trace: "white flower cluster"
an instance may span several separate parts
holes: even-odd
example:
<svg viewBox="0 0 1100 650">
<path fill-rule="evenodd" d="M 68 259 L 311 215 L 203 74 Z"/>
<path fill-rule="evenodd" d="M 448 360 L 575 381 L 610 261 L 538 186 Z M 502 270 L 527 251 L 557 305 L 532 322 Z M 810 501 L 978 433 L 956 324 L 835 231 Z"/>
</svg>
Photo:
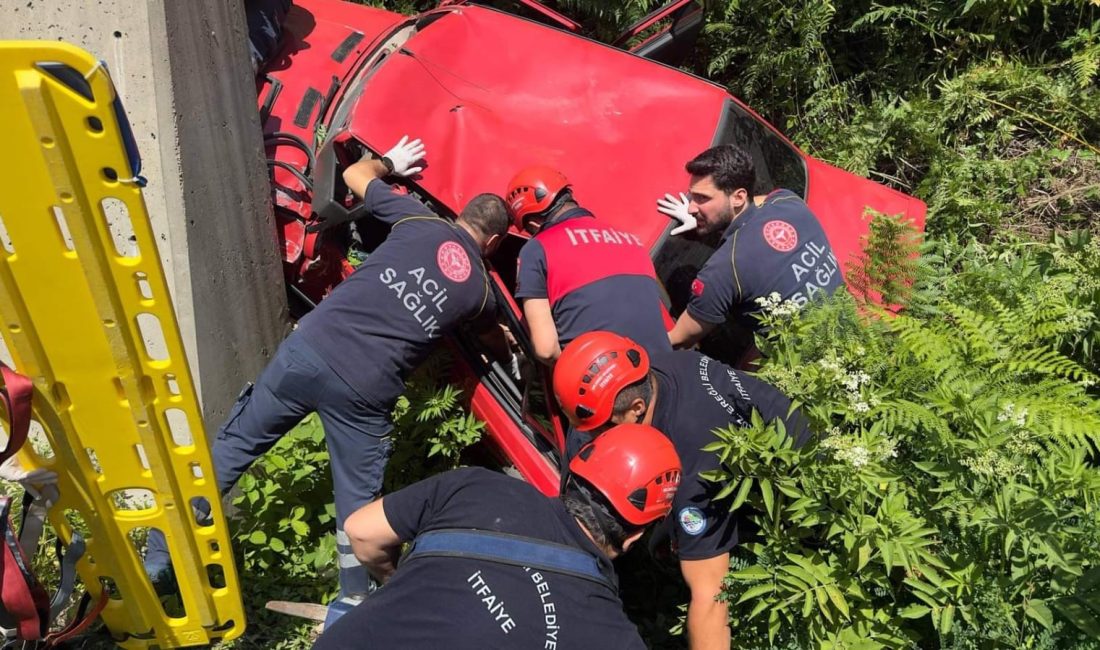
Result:
<svg viewBox="0 0 1100 650">
<path fill-rule="evenodd" d="M 984 476 L 1006 478 L 1024 472 L 1024 467 L 1020 464 L 1010 460 L 995 450 L 987 450 L 977 456 L 961 461 L 965 466 L 975 473 Z"/>
<path fill-rule="evenodd" d="M 1002 406 L 1002 410 L 997 417 L 997 422 L 1004 422 L 1011 421 L 1016 427 L 1024 427 L 1027 423 L 1028 412 L 1027 408 L 1020 408 L 1018 411 L 1012 402 L 1007 402 Z"/>
<path fill-rule="evenodd" d="M 1042 447 L 1034 441 L 1035 436 L 1033 432 L 1020 428 L 1015 431 L 1005 445 L 1006 449 L 1014 455 L 1037 455 L 1042 451 Z"/>
<path fill-rule="evenodd" d="M 832 379 L 844 387 L 850 407 L 857 413 L 867 413 L 881 402 L 878 397 L 873 395 L 867 399 L 863 399 L 862 388 L 870 383 L 871 376 L 862 370 L 850 372 L 843 368 L 835 358 L 823 358 L 818 361 L 819 366 L 830 374 Z"/>
<path fill-rule="evenodd" d="M 835 427 L 829 430 L 831 435 L 820 444 L 822 448 L 831 451 L 835 460 L 848 463 L 858 470 L 865 466 L 873 460 L 883 461 L 897 456 L 897 442 L 890 439 L 885 439 L 872 450 L 852 436 L 838 435 L 840 430 Z"/>
<path fill-rule="evenodd" d="M 782 318 L 788 318 L 796 314 L 800 309 L 799 305 L 790 300 L 783 301 L 781 295 L 777 292 L 772 292 L 767 296 L 755 298 L 755 302 L 761 307 L 761 311 L 767 315 Z"/>
</svg>

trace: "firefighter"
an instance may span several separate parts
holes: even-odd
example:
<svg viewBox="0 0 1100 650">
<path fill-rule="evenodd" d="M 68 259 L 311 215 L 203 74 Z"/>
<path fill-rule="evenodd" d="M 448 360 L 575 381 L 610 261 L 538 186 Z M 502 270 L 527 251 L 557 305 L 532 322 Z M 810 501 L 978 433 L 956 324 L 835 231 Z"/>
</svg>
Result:
<svg viewBox="0 0 1100 650">
<path fill-rule="evenodd" d="M 637 630 L 622 611 L 612 560 L 639 539 L 646 527 L 668 515 L 680 476 L 680 463 L 673 445 L 654 428 L 635 424 L 612 428 L 588 445 L 571 463 L 572 472 L 560 498 L 547 497 L 526 482 L 482 468 L 464 468 L 432 477 L 386 496 L 357 511 L 345 523 L 355 554 L 385 586 L 326 630 L 313 648 L 319 650 L 354 648 L 558 648 L 645 648 Z M 405 542 L 413 542 L 399 567 L 397 561 Z"/>
<path fill-rule="evenodd" d="M 716 600 L 728 570 L 731 549 L 747 537 L 746 521 L 716 497 L 724 484 L 703 479 L 700 474 L 721 468 L 717 454 L 701 450 L 715 440 L 714 430 L 748 426 L 754 409 L 767 421 L 782 420 L 787 434 L 800 447 L 809 437 L 808 425 L 799 411 L 791 411 L 791 401 L 770 385 L 695 351 L 673 351 L 650 356 L 642 347 L 627 338 L 608 332 L 591 332 L 575 339 L 563 352 L 553 371 L 553 392 L 575 428 L 595 434 L 606 427 L 632 422 L 651 425 L 670 437 L 683 462 L 683 480 L 674 501 L 667 529 L 679 558 L 682 575 L 691 592 L 686 625 L 691 650 L 730 647 L 726 604 Z"/>
<path fill-rule="evenodd" d="M 759 327 L 753 315 L 761 310 L 760 300 L 777 294 L 780 301 L 792 301 L 800 307 L 815 299 L 830 295 L 844 284 L 836 257 L 818 220 L 799 196 L 787 189 L 776 189 L 765 196 L 751 197 L 756 180 L 753 160 L 747 152 L 734 145 L 720 145 L 704 151 L 684 166 L 690 177 L 689 194 L 676 197 L 668 194 L 657 202 L 659 211 L 680 223 L 670 234 L 694 231 L 698 236 L 722 232 L 720 244 L 692 282 L 690 300 L 668 336 L 676 348 L 689 348 L 701 341 L 709 332 L 731 317 L 750 333 Z"/>
<path fill-rule="evenodd" d="M 586 331 L 607 330 L 631 337 L 652 352 L 670 349 L 656 274 L 647 250 L 640 238 L 632 233 L 606 227 L 588 211 L 577 204 L 568 180 L 561 172 L 545 166 L 532 166 L 521 171 L 509 182 L 506 198 L 517 229 L 534 235 L 519 252 L 516 298 L 521 301 L 530 332 L 535 354 L 542 362 L 551 365 L 569 341 Z"/>
<path fill-rule="evenodd" d="M 405 386 L 404 380 L 442 337 L 465 323 L 494 324 L 496 305 L 481 257 L 492 253 L 508 229 L 509 215 L 501 197 L 486 193 L 472 198 L 454 222 L 434 215 L 414 197 L 394 192 L 382 177 L 412 175 L 423 169 L 416 164 L 425 154 L 422 142 L 405 137 L 381 159 L 364 159 L 348 167 L 343 175 L 349 189 L 363 199 L 368 214 L 393 227 L 386 239 L 363 263 L 308 315 L 282 344 L 255 384 L 246 387 L 215 437 L 212 454 L 220 490 L 224 494 L 259 456 L 265 453 L 310 412 L 319 414 L 330 454 L 337 516 L 337 544 L 342 602 L 359 598 L 370 589 L 369 574 L 356 562 L 343 527 L 344 520 L 362 506 L 374 500 L 381 490 L 384 470 L 393 447 L 391 413 Z M 156 582 L 171 569 L 162 538 L 150 541 L 145 567 Z"/>
</svg>

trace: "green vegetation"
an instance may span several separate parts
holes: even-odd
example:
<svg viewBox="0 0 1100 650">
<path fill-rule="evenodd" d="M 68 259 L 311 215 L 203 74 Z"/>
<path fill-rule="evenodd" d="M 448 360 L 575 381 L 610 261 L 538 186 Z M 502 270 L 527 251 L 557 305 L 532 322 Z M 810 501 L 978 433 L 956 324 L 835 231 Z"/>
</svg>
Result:
<svg viewBox="0 0 1100 650">
<path fill-rule="evenodd" d="M 921 259 L 904 313 L 894 316 L 844 294 L 820 308 L 799 313 L 777 304 L 764 319 L 774 328 L 762 345 L 769 359 L 760 374 L 799 401 L 821 435 L 815 443 L 795 451 L 776 428 L 755 420 L 751 429 L 723 431 L 713 446 L 725 465 L 713 478 L 725 482 L 731 508 L 747 504 L 760 539 L 740 547 L 728 587 L 738 647 L 861 648 L 1095 648 L 1100 637 L 1100 477 L 1094 453 L 1100 438 L 1100 402 L 1096 398 L 1097 375 L 1082 364 L 1081 341 L 1095 340 L 1097 316 L 1074 305 L 1081 287 L 1095 286 L 1100 250 L 1093 241 L 1079 248 L 1063 240 L 1036 252 L 1033 244 L 1004 244 L 1000 259 L 990 260 L 983 245 L 933 244 Z M 872 238 L 868 259 L 897 252 L 895 243 Z M 1048 253 L 1068 263 L 1048 267 L 1041 258 Z M 895 234 L 891 228 L 879 228 L 879 237 Z M 998 287 L 997 291 L 974 292 L 975 287 Z"/>
</svg>

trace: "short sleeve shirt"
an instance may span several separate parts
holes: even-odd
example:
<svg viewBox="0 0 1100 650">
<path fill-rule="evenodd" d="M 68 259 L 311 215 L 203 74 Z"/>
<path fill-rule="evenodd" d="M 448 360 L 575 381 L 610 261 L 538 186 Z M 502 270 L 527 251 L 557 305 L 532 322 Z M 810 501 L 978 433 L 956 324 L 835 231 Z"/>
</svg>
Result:
<svg viewBox="0 0 1100 650">
<path fill-rule="evenodd" d="M 736 512 L 730 513 L 728 500 L 715 500 L 723 484 L 703 480 L 699 474 L 721 467 L 716 453 L 702 451 L 703 447 L 717 440 L 713 431 L 731 426 L 744 426 L 750 421 L 752 410 L 757 409 L 765 420 L 783 419 L 788 434 L 799 445 L 805 444 L 810 435 L 806 421 L 798 410 L 788 416 L 791 400 L 768 384 L 695 351 L 676 351 L 652 357 L 651 363 L 657 382 L 657 398 L 652 425 L 672 439 L 683 464 L 683 477 L 666 524 L 671 527 L 674 544 L 681 559 L 706 559 L 728 551 L 738 544 L 745 534 L 745 520 Z"/>
<path fill-rule="evenodd" d="M 700 271 L 692 285 L 687 311 L 698 321 L 713 324 L 725 323 L 731 316 L 743 326 L 756 330 L 759 324 L 752 315 L 761 311 L 757 299 L 777 292 L 783 301 L 790 300 L 801 306 L 810 301 L 830 295 L 844 283 L 839 267 L 822 226 L 799 196 L 783 189 L 770 193 L 760 207 L 751 203 L 741 215 L 731 223 L 717 249 Z"/>
<path fill-rule="evenodd" d="M 560 650 L 598 648 L 645 648 L 636 629 L 623 612 L 621 601 L 609 589 L 582 578 L 462 557 L 423 557 L 401 565 L 391 580 L 322 635 L 316 649 L 355 648 L 461 649 L 500 648 L 556 648 Z M 383 508 L 390 526 L 405 541 L 429 530 L 463 528 L 509 533 L 569 546 L 591 554 L 613 576 L 610 560 L 592 544 L 558 499 L 546 497 L 525 482 L 481 468 L 466 468 L 436 476 L 384 497 Z"/>
<path fill-rule="evenodd" d="M 641 239 L 632 233 L 605 227 L 588 211 L 576 207 L 544 227 L 540 233 L 526 243 L 520 251 L 516 299 L 548 299 L 561 346 L 588 331 L 607 330 L 630 338 L 651 353 L 670 350 L 659 287 L 652 261 Z"/>
<path fill-rule="evenodd" d="M 467 232 L 450 221 L 431 214 L 423 204 L 411 196 L 396 193 L 384 181 L 369 182 L 364 200 L 368 213 L 393 227 L 384 242 L 343 282 L 299 323 L 299 332 L 344 381 L 370 403 L 387 410 L 404 390 L 404 378 L 427 356 L 435 342 L 464 323 L 495 311 L 496 305 L 477 243 Z"/>
</svg>

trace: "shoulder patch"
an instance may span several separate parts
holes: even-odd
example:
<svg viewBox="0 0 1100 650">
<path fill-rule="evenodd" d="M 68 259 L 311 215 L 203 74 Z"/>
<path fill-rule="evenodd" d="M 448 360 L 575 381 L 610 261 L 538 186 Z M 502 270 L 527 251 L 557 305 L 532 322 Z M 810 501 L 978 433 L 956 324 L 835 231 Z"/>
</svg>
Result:
<svg viewBox="0 0 1100 650">
<path fill-rule="evenodd" d="M 773 220 L 766 223 L 763 227 L 763 235 L 766 242 L 774 249 L 781 252 L 788 252 L 792 250 L 797 246 L 798 240 L 798 234 L 794 227 L 782 220 Z"/>
<path fill-rule="evenodd" d="M 699 508 L 693 507 L 687 507 L 680 510 L 678 516 L 678 520 L 681 527 L 688 535 L 697 536 L 703 533 L 707 527 L 707 520 L 704 514 Z"/>
<path fill-rule="evenodd" d="M 455 282 L 464 282 L 470 277 L 472 270 L 472 265 L 467 253 L 460 244 L 452 241 L 446 241 L 441 244 L 437 250 L 437 264 L 442 273 L 449 279 Z"/>
<path fill-rule="evenodd" d="M 695 296 L 700 296 L 703 294 L 705 286 L 704 282 L 697 278 L 691 283 L 691 293 Z"/>
</svg>

